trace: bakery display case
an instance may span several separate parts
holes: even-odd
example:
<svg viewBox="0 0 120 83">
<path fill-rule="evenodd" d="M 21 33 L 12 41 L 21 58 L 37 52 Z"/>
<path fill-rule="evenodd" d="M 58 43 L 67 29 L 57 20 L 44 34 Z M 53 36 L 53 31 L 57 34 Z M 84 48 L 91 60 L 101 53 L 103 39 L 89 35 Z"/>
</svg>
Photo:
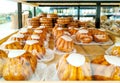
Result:
<svg viewBox="0 0 120 83">
<path fill-rule="evenodd" d="M 91 5 L 76 4 L 77 0 L 75 3 L 70 1 L 68 6 L 63 5 L 65 6 L 59 4 L 61 1 L 58 3 L 60 7 L 56 7 L 56 4 L 54 7 L 52 0 L 51 1 L 52 6 L 51 7 L 50 5 L 50 1 L 48 6 L 47 5 L 48 1 L 44 7 L 42 7 L 46 0 L 41 0 L 41 6 L 40 7 L 44 9 L 46 5 L 47 7 L 50 6 L 50 7 L 45 10 L 47 12 L 43 12 L 33 17 L 26 20 L 27 25 L 21 28 L 15 33 L 6 38 L 6 41 L 2 42 L 0 45 L 0 65 L 0 77 L 0 81 L 9 81 L 7 80 L 14 81 L 57 81 L 119 81 L 120 79 L 120 63 L 119 65 L 120 59 L 120 37 L 110 33 L 108 30 L 111 30 L 111 27 L 116 27 L 117 25 L 117 28 L 112 28 L 115 32 L 119 29 L 119 21 L 114 20 L 110 21 L 105 18 L 109 18 L 106 15 L 102 17 L 100 17 L 100 10 L 102 10 L 105 14 L 106 10 L 105 8 L 101 9 L 101 5 L 104 5 L 99 2 L 100 1 L 95 1 L 96 4 Z M 21 3 L 19 3 L 18 6 L 19 10 L 21 10 Z M 35 1 L 28 2 L 30 1 L 24 1 L 24 2 L 33 4 L 32 3 Z M 90 1 L 86 2 L 86 1 L 83 3 L 88 4 L 88 2 L 92 2 L 94 1 Z M 100 28 L 95 25 L 100 23 Z M 36 5 L 40 3 L 36 1 L 34 5 Z M 70 3 L 74 3 L 74 5 L 70 7 Z M 20 15 L 19 15 L 21 18 L 21 12 L 19 11 Z M 84 18 L 86 20 L 83 20 L 83 16 Z M 87 21 L 87 20 L 91 20 L 92 21 Z M 42 1 L 44 2 L 42 5 Z M 56 2 L 58 1 L 53 1 Z"/>
</svg>

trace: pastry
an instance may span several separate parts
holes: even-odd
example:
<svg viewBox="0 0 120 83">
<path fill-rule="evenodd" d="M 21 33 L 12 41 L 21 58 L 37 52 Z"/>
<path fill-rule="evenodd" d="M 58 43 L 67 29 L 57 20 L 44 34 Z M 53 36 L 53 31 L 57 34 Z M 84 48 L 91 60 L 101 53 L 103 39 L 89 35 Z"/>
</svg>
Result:
<svg viewBox="0 0 120 83">
<path fill-rule="evenodd" d="M 6 52 L 0 49 L 0 78 L 2 76 L 3 68 L 4 65 L 6 61 L 7 57 L 8 57 Z"/>
<path fill-rule="evenodd" d="M 115 44 L 111 50 L 111 54 L 114 56 L 120 56 L 120 43 L 118 42 L 116 43 Z"/>
<path fill-rule="evenodd" d="M 79 29 L 79 28 L 72 27 L 68 27 L 68 30 L 71 35 L 75 35 L 76 33 Z"/>
<path fill-rule="evenodd" d="M 91 33 L 87 30 L 86 29 L 83 29 L 79 30 L 76 34 L 76 40 L 79 42 L 85 43 L 89 43 L 92 42 L 93 38 Z"/>
<path fill-rule="evenodd" d="M 19 43 L 21 42 L 15 41 L 8 41 L 2 44 L 5 49 L 22 49 L 24 47 Z"/>
<path fill-rule="evenodd" d="M 8 56 L 8 60 L 7 58 L 6 63 L 3 68 L 3 78 L 6 80 L 13 80 L 11 81 L 16 80 L 16 81 L 19 80 L 29 80 L 34 72 L 35 72 L 36 67 L 37 63 L 37 59 L 36 56 L 32 55 L 31 53 L 27 52 L 24 50 L 11 50 L 10 52 L 9 50 Z"/>
<path fill-rule="evenodd" d="M 120 75 L 119 77 L 120 71 L 120 66 L 119 68 L 120 64 L 119 66 L 120 61 L 120 57 L 107 55 L 103 55 L 99 56 L 95 58 L 91 61 L 92 65 L 93 75 L 94 78 L 92 79 L 99 80 L 120 80 Z"/>
<path fill-rule="evenodd" d="M 39 41 L 35 40 L 27 40 L 25 45 L 23 49 L 33 54 L 34 55 L 36 55 L 38 59 L 40 59 L 45 55 L 46 51 L 43 45 L 40 44 Z"/>
<path fill-rule="evenodd" d="M 64 36 L 61 36 L 56 40 L 55 45 L 57 50 L 64 52 L 69 52 L 73 51 L 74 47 L 73 41 L 71 37 L 67 35 L 62 35 Z"/>
<path fill-rule="evenodd" d="M 52 29 L 52 33 L 55 39 L 56 39 L 63 35 L 64 33 L 64 31 L 62 27 L 56 27 Z"/>
<path fill-rule="evenodd" d="M 87 62 L 87 61 L 83 55 L 76 53 L 72 53 L 70 54 L 66 54 L 62 56 L 62 57 L 57 64 L 56 68 L 57 70 L 57 74 L 59 79 L 64 81 L 68 81 L 73 80 L 71 81 L 84 80 L 92 80 L 92 77 L 91 72 L 92 74 L 89 62 Z"/>
</svg>

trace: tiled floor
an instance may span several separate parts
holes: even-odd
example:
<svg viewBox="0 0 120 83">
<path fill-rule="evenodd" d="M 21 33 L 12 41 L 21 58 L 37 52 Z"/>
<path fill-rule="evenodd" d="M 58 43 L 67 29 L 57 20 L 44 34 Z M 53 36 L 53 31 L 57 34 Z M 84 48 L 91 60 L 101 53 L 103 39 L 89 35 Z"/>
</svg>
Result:
<svg viewBox="0 0 120 83">
<path fill-rule="evenodd" d="M 15 29 L 11 28 L 11 22 L 8 23 L 0 24 L 0 40 L 13 33 L 19 29 Z"/>
</svg>

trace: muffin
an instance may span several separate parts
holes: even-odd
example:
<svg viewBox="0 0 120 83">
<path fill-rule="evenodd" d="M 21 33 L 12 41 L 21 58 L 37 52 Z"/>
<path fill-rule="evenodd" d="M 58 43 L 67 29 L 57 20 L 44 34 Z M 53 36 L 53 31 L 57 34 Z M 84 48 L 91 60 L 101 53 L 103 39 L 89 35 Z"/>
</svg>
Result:
<svg viewBox="0 0 120 83">
<path fill-rule="evenodd" d="M 56 69 L 57 69 L 57 73 L 58 77 L 60 80 L 64 80 L 65 81 L 66 80 L 68 81 L 73 80 L 71 81 L 75 80 L 77 81 L 78 80 L 92 80 L 91 70 L 89 62 L 87 61 L 83 55 L 76 53 L 72 53 L 70 54 L 66 54 L 62 56 L 62 57 L 57 64 Z"/>
<path fill-rule="evenodd" d="M 40 59 L 45 55 L 46 51 L 43 45 L 40 44 L 39 41 L 35 40 L 27 40 L 25 45 L 23 49 L 33 54 L 34 55 L 36 55 L 38 59 Z"/>
<path fill-rule="evenodd" d="M 93 78 L 96 80 L 120 80 L 120 63 L 119 65 L 120 61 L 120 57 L 116 56 L 108 55 L 102 55 L 100 56 L 99 56 L 95 58 L 91 61 L 92 65 L 93 74 Z"/>
<path fill-rule="evenodd" d="M 8 49 L 22 49 L 24 47 L 19 43 L 21 42 L 15 41 L 8 41 L 2 44 L 3 48 Z"/>
<path fill-rule="evenodd" d="M 2 76 L 3 68 L 4 65 L 6 61 L 7 57 L 8 57 L 6 52 L 0 49 L 0 78 Z"/>
<path fill-rule="evenodd" d="M 36 56 L 32 55 L 31 53 L 27 52 L 24 50 L 11 50 L 10 52 L 9 50 L 8 56 L 8 60 L 7 58 L 6 63 L 3 68 L 3 78 L 6 80 L 29 80 L 34 72 L 35 72 L 36 67 L 37 63 L 37 59 Z"/>
<path fill-rule="evenodd" d="M 86 29 L 83 29 L 79 30 L 76 34 L 76 38 L 77 42 L 85 43 L 89 43 L 92 42 L 93 38 L 91 33 L 87 30 Z"/>
<path fill-rule="evenodd" d="M 74 45 L 73 41 L 71 37 L 67 35 L 64 35 L 60 37 L 56 40 L 55 45 L 56 49 L 63 52 L 69 52 L 73 51 L 74 47 Z"/>
</svg>

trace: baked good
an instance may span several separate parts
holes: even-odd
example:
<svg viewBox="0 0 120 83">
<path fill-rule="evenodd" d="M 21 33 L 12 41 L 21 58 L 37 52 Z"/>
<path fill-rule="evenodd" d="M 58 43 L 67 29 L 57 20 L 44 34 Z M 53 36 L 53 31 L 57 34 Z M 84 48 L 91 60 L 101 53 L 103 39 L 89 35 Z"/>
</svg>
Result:
<svg viewBox="0 0 120 83">
<path fill-rule="evenodd" d="M 28 36 L 31 35 L 33 31 L 27 28 L 21 28 L 18 33 L 23 34 L 25 38 L 26 40 Z"/>
<path fill-rule="evenodd" d="M 64 31 L 62 27 L 56 27 L 52 29 L 52 33 L 55 39 L 56 39 L 63 35 L 64 33 Z"/>
<path fill-rule="evenodd" d="M 79 42 L 85 43 L 89 43 L 92 42 L 93 38 L 91 33 L 87 30 L 86 29 L 83 29 L 79 30 L 76 34 L 76 40 Z"/>
<path fill-rule="evenodd" d="M 23 48 L 21 44 L 19 43 L 21 42 L 15 41 L 8 41 L 2 44 L 5 49 L 22 49 Z"/>
<path fill-rule="evenodd" d="M 52 18 L 42 17 L 41 19 L 40 17 L 40 22 L 41 24 L 52 23 Z"/>
<path fill-rule="evenodd" d="M 114 56 L 120 56 L 120 43 L 119 42 L 115 43 L 116 44 L 112 47 L 111 51 L 111 54 Z"/>
<path fill-rule="evenodd" d="M 106 32 L 104 31 L 99 30 L 95 30 L 93 34 L 94 41 L 97 42 L 106 42 L 110 39 L 109 38 Z"/>
<path fill-rule="evenodd" d="M 64 24 L 62 25 L 66 24 L 69 24 L 71 22 L 71 18 L 67 17 L 59 17 L 57 20 L 58 25 L 59 24 Z"/>
<path fill-rule="evenodd" d="M 72 27 L 68 27 L 68 31 L 71 35 L 75 35 L 76 33 L 79 29 L 79 28 Z"/>
<path fill-rule="evenodd" d="M 28 18 L 27 21 L 27 25 L 29 26 L 33 26 L 33 28 L 35 28 L 39 26 L 40 26 L 39 17 L 34 17 L 32 18 Z"/>
<path fill-rule="evenodd" d="M 46 51 L 43 45 L 40 44 L 39 41 L 35 40 L 27 40 L 25 45 L 23 49 L 33 54 L 34 55 L 36 55 L 38 59 L 40 59 L 45 55 Z"/>
<path fill-rule="evenodd" d="M 6 52 L 0 49 L 0 78 L 2 76 L 3 68 L 4 65 L 6 61 L 7 57 L 8 57 Z"/>
<path fill-rule="evenodd" d="M 29 36 L 27 40 L 35 40 L 39 41 L 40 45 L 43 45 L 44 44 L 44 40 L 39 37 L 41 36 L 37 35 L 33 35 Z"/>
<path fill-rule="evenodd" d="M 30 78 L 35 71 L 37 63 L 37 59 L 36 56 L 32 55 L 31 53 L 27 52 L 24 50 L 11 50 L 10 52 L 9 50 L 8 56 L 8 60 L 7 58 L 6 63 L 3 68 L 3 78 L 6 80 L 26 80 L 30 79 Z"/>
<path fill-rule="evenodd" d="M 76 53 L 72 53 L 70 54 L 66 54 L 62 56 L 62 57 L 57 64 L 56 68 L 57 70 L 57 74 L 60 80 L 64 80 L 65 81 L 66 80 L 68 81 L 73 80 L 71 81 L 76 80 L 92 80 L 92 75 L 90 74 L 92 74 L 90 66 L 90 64 L 85 58 L 83 55 Z"/>
<path fill-rule="evenodd" d="M 39 35 L 40 38 L 43 42 L 44 40 L 45 42 L 46 38 L 47 33 L 45 31 L 41 30 L 34 30 L 33 34 L 31 35 Z"/>
<path fill-rule="evenodd" d="M 104 55 L 100 55 L 102 56 L 99 56 L 95 58 L 91 61 L 92 64 L 93 76 L 95 80 L 120 80 L 120 66 L 119 68 L 120 64 L 119 66 L 120 60 L 120 58 L 116 56 Z"/>
<path fill-rule="evenodd" d="M 22 34 L 18 33 L 16 34 L 12 36 L 11 35 L 11 40 L 20 42 L 23 46 L 26 39 L 24 35 Z"/>
<path fill-rule="evenodd" d="M 58 18 L 58 15 L 56 14 L 47 14 L 47 18 L 54 18 L 52 19 Z"/>
<path fill-rule="evenodd" d="M 64 52 L 69 52 L 73 51 L 74 47 L 73 41 L 71 37 L 67 35 L 62 35 L 64 36 L 61 36 L 56 40 L 55 45 L 57 50 Z"/>
</svg>

